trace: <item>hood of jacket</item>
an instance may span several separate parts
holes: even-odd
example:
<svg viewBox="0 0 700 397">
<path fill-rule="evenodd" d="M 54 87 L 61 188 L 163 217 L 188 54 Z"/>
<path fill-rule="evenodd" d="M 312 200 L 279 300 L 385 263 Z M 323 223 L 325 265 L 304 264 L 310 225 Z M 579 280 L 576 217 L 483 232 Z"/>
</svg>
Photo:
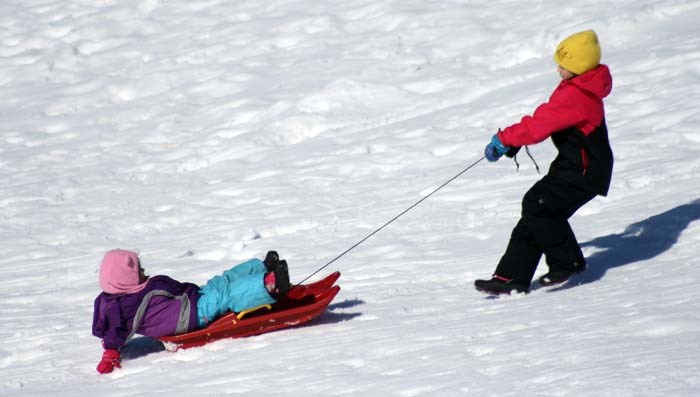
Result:
<svg viewBox="0 0 700 397">
<path fill-rule="evenodd" d="M 139 259 L 136 253 L 131 251 L 117 249 L 109 251 L 105 254 L 100 266 L 99 281 L 101 289 L 105 292 L 111 294 L 126 294 L 138 292 L 145 288 L 147 281 L 140 283 Z"/>
<path fill-rule="evenodd" d="M 566 81 L 567 82 L 596 97 L 602 99 L 608 96 L 612 90 L 612 77 L 609 68 L 605 65 L 601 64 L 592 70 Z"/>
</svg>

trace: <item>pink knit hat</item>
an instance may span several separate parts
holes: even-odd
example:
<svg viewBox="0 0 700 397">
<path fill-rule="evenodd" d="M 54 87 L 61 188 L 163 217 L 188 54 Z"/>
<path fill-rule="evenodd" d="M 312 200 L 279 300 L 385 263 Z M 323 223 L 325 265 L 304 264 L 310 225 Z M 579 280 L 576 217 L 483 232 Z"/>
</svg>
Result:
<svg viewBox="0 0 700 397">
<path fill-rule="evenodd" d="M 104 292 L 111 294 L 116 294 L 135 293 L 140 291 L 146 286 L 147 282 L 139 284 L 139 261 L 138 256 L 135 252 L 117 249 L 106 252 L 100 266 L 99 280 L 100 286 Z"/>
</svg>

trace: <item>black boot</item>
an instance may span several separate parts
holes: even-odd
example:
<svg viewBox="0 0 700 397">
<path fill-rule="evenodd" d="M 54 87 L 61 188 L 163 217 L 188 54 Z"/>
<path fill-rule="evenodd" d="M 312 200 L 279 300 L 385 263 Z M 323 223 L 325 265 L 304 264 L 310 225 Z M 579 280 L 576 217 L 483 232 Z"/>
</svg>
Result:
<svg viewBox="0 0 700 397">
<path fill-rule="evenodd" d="M 279 256 L 277 252 L 275 251 L 268 251 L 265 258 L 263 262 L 264 262 L 267 272 L 273 272 L 276 268 L 279 262 Z"/>
<path fill-rule="evenodd" d="M 286 260 L 280 260 L 274 270 L 275 280 L 275 287 L 274 294 L 277 296 L 281 296 L 285 295 L 289 292 L 290 288 L 290 281 L 288 267 Z"/>
<path fill-rule="evenodd" d="M 512 279 L 505 278 L 494 274 L 490 280 L 476 280 L 474 283 L 476 289 L 482 292 L 493 294 L 509 294 L 513 291 L 520 293 L 527 293 L 529 290 L 529 284 L 516 282 Z"/>
<path fill-rule="evenodd" d="M 544 275 L 538 278 L 539 284 L 543 286 L 549 286 L 559 284 L 567 281 L 571 277 L 577 274 L 579 274 L 585 271 L 587 267 L 585 263 L 576 262 L 572 268 L 564 270 L 551 270 Z"/>
</svg>

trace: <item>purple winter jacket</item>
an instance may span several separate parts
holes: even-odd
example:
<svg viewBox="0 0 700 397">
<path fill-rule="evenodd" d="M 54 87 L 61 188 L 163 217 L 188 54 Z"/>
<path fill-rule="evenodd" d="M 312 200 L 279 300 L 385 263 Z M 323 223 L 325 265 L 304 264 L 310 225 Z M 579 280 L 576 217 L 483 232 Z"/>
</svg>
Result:
<svg viewBox="0 0 700 397">
<path fill-rule="evenodd" d="M 145 288 L 137 293 L 129 294 L 108 294 L 104 292 L 97 296 L 94 303 L 93 335 L 103 340 L 105 349 L 113 349 L 118 350 L 126 344 L 136 333 L 151 337 L 180 334 L 192 331 L 197 328 L 197 304 L 199 297 L 199 287 L 191 283 L 181 283 L 167 276 L 161 276 L 150 277 Z"/>
</svg>

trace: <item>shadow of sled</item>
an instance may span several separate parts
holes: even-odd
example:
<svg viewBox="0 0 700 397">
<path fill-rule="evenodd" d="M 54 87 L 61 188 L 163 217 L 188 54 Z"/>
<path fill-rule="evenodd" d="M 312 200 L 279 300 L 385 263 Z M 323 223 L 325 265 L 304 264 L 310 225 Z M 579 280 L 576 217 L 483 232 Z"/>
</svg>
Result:
<svg viewBox="0 0 700 397">
<path fill-rule="evenodd" d="M 641 261 L 651 259 L 669 250 L 674 246 L 682 232 L 694 221 L 700 219 L 700 199 L 687 204 L 682 205 L 628 226 L 623 233 L 604 236 L 581 244 L 581 247 L 595 247 L 604 249 L 595 253 L 587 259 L 588 265 L 587 271 L 578 276 L 573 277 L 562 286 L 548 290 L 551 292 L 569 288 L 597 281 L 603 278 L 608 270 Z"/>
<path fill-rule="evenodd" d="M 310 326 L 325 324 L 333 324 L 348 321 L 354 318 L 362 315 L 363 314 L 358 312 L 350 313 L 340 313 L 334 312 L 334 310 L 348 308 L 366 303 L 359 299 L 353 299 L 351 300 L 346 300 L 342 302 L 332 304 L 328 306 L 328 310 L 322 314 L 312 323 L 301 324 L 298 328 L 302 328 Z"/>
</svg>

